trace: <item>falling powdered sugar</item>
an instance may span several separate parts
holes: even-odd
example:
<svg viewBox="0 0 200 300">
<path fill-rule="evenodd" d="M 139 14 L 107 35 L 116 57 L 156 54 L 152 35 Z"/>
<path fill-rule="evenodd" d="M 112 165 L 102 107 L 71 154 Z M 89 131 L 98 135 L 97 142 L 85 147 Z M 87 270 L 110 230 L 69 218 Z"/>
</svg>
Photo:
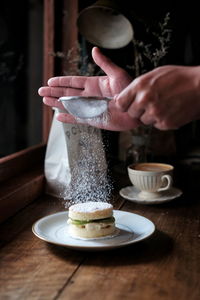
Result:
<svg viewBox="0 0 200 300">
<path fill-rule="evenodd" d="M 71 179 L 70 183 L 63 192 L 62 198 L 64 199 L 66 207 L 73 204 L 91 201 L 104 202 L 108 202 L 112 196 L 113 186 L 112 182 L 108 174 L 107 165 L 105 155 L 105 151 L 100 131 L 99 129 L 86 125 L 79 125 L 81 131 L 80 138 L 78 144 L 78 154 L 76 160 L 74 160 L 73 165 L 71 169 Z M 109 118 L 108 114 L 103 113 L 102 116 L 98 117 L 92 119 L 93 125 L 95 121 L 96 122 L 107 122 Z M 78 119 L 78 123 L 83 123 L 82 120 Z M 83 122 L 86 122 L 85 118 Z M 89 119 L 88 122 L 89 123 L 91 119 Z"/>
</svg>

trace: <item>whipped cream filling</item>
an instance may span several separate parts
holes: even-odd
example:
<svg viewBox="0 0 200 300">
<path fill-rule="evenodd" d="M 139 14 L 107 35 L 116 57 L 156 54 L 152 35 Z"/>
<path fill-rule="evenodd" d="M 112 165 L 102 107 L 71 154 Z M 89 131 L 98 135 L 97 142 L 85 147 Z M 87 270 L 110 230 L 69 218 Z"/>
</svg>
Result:
<svg viewBox="0 0 200 300">
<path fill-rule="evenodd" d="M 72 225 L 77 227 L 79 228 L 83 228 L 87 230 L 100 230 L 106 228 L 110 228 L 108 227 L 114 226 L 114 222 L 92 222 L 84 224 L 74 224 L 72 220 L 69 218 L 67 221 L 68 224 L 72 224 Z"/>
</svg>

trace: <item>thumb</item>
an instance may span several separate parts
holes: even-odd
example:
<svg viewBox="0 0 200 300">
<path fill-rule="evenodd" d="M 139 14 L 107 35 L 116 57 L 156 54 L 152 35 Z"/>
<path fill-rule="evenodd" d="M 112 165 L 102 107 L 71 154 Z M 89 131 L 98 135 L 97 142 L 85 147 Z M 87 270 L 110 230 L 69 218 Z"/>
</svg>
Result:
<svg viewBox="0 0 200 300">
<path fill-rule="evenodd" d="M 93 47 L 92 52 L 92 56 L 94 61 L 106 74 L 107 75 L 111 77 L 114 76 L 116 76 L 116 72 L 117 73 L 122 70 L 122 69 L 115 64 L 107 57 L 102 54 L 99 48 L 95 47 Z"/>
</svg>

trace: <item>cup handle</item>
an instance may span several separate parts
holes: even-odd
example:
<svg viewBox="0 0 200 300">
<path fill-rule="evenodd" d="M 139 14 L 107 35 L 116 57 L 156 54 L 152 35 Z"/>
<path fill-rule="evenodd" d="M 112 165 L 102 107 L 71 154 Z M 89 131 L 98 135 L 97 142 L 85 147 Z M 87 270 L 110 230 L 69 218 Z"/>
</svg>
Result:
<svg viewBox="0 0 200 300">
<path fill-rule="evenodd" d="M 162 191 L 167 190 L 170 188 L 171 188 L 172 184 L 172 177 L 169 175 L 163 175 L 161 178 L 161 179 L 163 182 L 165 178 L 167 181 L 167 185 L 165 187 L 158 189 L 158 192 Z"/>
</svg>

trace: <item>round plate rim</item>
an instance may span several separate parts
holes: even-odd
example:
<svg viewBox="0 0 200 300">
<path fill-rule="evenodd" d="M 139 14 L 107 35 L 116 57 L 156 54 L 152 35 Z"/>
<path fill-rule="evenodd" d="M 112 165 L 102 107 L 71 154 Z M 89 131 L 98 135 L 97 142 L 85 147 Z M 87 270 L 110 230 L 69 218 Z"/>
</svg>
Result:
<svg viewBox="0 0 200 300">
<path fill-rule="evenodd" d="M 94 246 L 72 245 L 64 243 L 58 242 L 58 243 L 42 236 L 40 234 L 39 235 L 35 229 L 36 225 L 43 221 L 43 222 L 47 219 L 53 217 L 59 216 L 60 215 L 64 215 L 68 216 L 68 211 L 62 211 L 55 213 L 50 214 L 46 216 L 42 217 L 33 223 L 32 228 L 32 232 L 33 232 L 35 236 L 44 241 L 54 245 L 63 246 L 71 249 L 82 250 L 92 250 L 90 251 L 97 250 L 101 251 L 105 250 L 114 249 L 124 247 L 144 240 L 148 238 L 154 233 L 156 228 L 154 223 L 149 219 L 141 215 L 125 211 L 117 210 L 113 210 L 113 213 L 125 213 L 134 215 L 143 219 L 147 222 L 152 226 L 151 230 L 147 235 L 140 239 L 134 240 L 129 240 L 123 243 L 118 244 L 114 245 L 110 245 L 99 247 L 101 246 Z"/>
</svg>

